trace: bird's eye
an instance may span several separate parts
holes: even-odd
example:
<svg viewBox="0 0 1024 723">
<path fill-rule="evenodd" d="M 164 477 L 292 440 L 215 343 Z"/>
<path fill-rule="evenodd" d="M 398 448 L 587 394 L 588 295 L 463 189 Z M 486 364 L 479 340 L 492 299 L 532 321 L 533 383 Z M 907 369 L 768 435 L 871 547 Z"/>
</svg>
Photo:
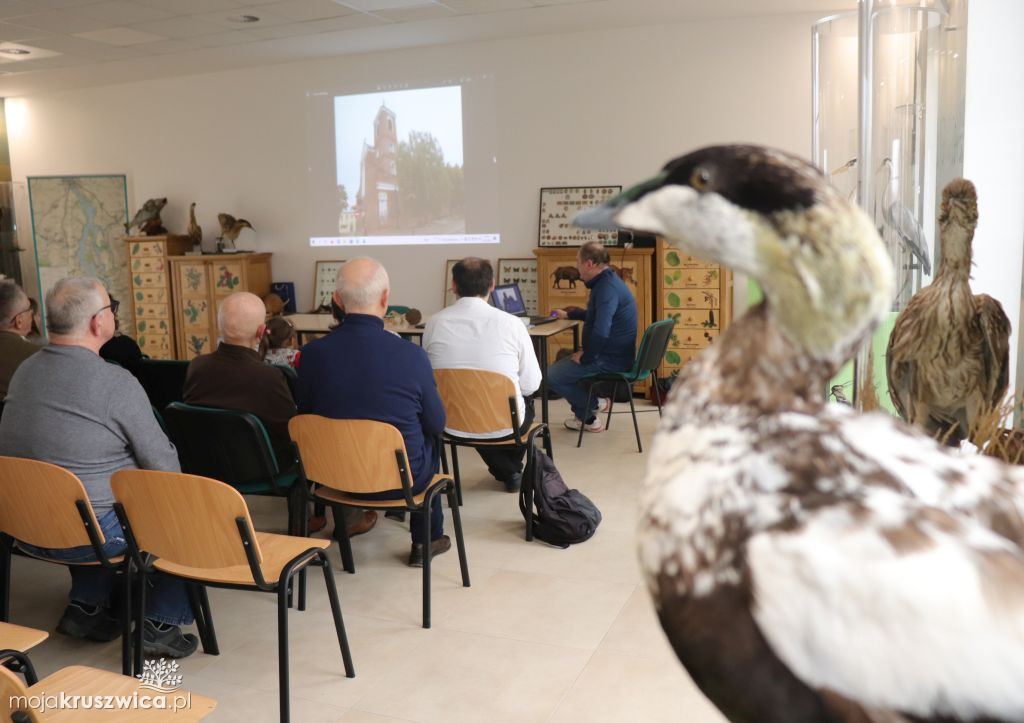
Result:
<svg viewBox="0 0 1024 723">
<path fill-rule="evenodd" d="M 710 173 L 706 168 L 698 167 L 693 170 L 690 179 L 690 185 L 694 188 L 701 191 L 705 190 L 709 187 L 711 179 Z"/>
</svg>

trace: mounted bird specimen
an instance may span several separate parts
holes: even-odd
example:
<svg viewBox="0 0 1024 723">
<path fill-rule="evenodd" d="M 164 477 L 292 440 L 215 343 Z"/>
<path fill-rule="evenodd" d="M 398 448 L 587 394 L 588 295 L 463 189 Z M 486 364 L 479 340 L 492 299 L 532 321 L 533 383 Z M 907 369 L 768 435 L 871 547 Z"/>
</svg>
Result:
<svg viewBox="0 0 1024 723">
<path fill-rule="evenodd" d="M 196 203 L 194 202 L 190 204 L 189 217 L 189 221 L 186 232 L 187 236 L 193 245 L 192 247 L 201 246 L 202 238 L 202 230 L 196 220 L 195 211 Z"/>
<path fill-rule="evenodd" d="M 975 428 L 980 419 L 1002 404 L 1008 386 L 1010 322 L 999 302 L 985 294 L 973 295 L 969 284 L 972 259 L 972 241 L 978 218 L 976 190 L 970 181 L 956 178 L 943 189 L 939 220 L 941 257 L 937 274 L 931 284 L 917 292 L 897 318 L 889 342 L 886 365 L 891 399 L 901 417 L 951 446 L 958 446 Z"/>
<path fill-rule="evenodd" d="M 812 166 L 788 154 L 755 146 L 714 146 L 668 162 L 660 174 L 575 219 L 581 227 L 618 226 L 663 235 L 692 256 L 720 263 L 755 278 L 766 296 L 682 371 L 656 437 L 640 499 L 639 558 L 663 628 L 686 669 L 708 698 L 733 721 L 781 722 L 1024 719 L 1024 521 L 1024 470 L 979 455 L 963 456 L 886 413 L 862 414 L 822 399 L 821 390 L 872 331 L 891 304 L 894 272 L 885 247 L 867 215 L 850 203 Z"/>
<path fill-rule="evenodd" d="M 148 199 L 140 210 L 138 210 L 130 222 L 124 226 L 126 233 L 130 233 L 133 227 L 138 227 L 141 234 L 149 236 L 168 233 L 162 225 L 160 214 L 167 202 L 167 197 Z"/>
<path fill-rule="evenodd" d="M 219 239 L 223 250 L 235 250 L 234 243 L 243 228 L 253 228 L 249 221 L 242 219 L 237 219 L 232 215 L 221 212 L 218 216 L 221 232 Z"/>
</svg>

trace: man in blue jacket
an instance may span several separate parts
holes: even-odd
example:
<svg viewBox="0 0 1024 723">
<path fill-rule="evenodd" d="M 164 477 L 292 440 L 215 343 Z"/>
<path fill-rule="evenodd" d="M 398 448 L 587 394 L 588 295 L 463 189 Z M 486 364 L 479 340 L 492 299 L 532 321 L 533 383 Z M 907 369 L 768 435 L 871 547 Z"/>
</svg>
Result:
<svg viewBox="0 0 1024 723">
<path fill-rule="evenodd" d="M 609 265 L 608 250 L 598 242 L 589 242 L 580 247 L 575 264 L 590 293 L 586 310 L 554 310 L 558 317 L 583 320 L 582 349 L 552 365 L 548 371 L 548 386 L 569 401 L 573 414 L 564 423 L 568 429 L 579 430 L 581 425 L 589 432 L 602 432 L 604 427 L 596 412 L 607 410 L 607 399 L 594 399 L 595 408 L 586 409 L 588 391 L 577 384 L 580 379 L 594 373 L 627 371 L 633 366 L 637 331 L 637 309 L 635 299 L 624 283 Z"/>
<path fill-rule="evenodd" d="M 445 415 L 427 355 L 421 348 L 384 329 L 384 321 L 390 293 L 388 276 L 382 265 L 374 259 L 363 257 L 349 260 L 338 273 L 335 301 L 346 311 L 343 322 L 331 333 L 304 346 L 298 375 L 296 400 L 299 413 L 309 413 L 337 419 L 366 419 L 385 422 L 399 428 L 406 446 L 414 492 L 419 492 L 427 485 L 437 470 L 439 453 L 435 443 L 445 427 Z M 450 540 L 443 532 L 442 500 L 439 496 L 434 499 L 431 511 L 431 557 L 450 550 Z M 423 517 L 414 514 L 411 518 L 412 547 L 409 560 L 409 566 L 423 566 Z M 381 493 L 380 497 L 401 498 L 401 491 Z"/>
</svg>

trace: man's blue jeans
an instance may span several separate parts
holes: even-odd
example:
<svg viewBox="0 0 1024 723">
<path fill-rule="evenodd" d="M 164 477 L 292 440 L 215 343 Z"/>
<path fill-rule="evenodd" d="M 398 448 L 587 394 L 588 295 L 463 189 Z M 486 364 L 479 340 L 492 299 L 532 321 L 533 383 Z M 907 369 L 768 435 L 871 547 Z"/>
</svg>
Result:
<svg viewBox="0 0 1024 723">
<path fill-rule="evenodd" d="M 585 423 L 591 421 L 594 417 L 597 406 L 596 397 L 591 400 L 592 405 L 590 409 L 585 409 L 589 391 L 576 383 L 581 379 L 592 374 L 623 371 L 621 368 L 608 366 L 599 362 L 583 363 L 577 363 L 566 357 L 556 362 L 548 368 L 547 386 L 565 398 L 569 403 L 573 413 L 578 419 Z"/>
<path fill-rule="evenodd" d="M 159 622 L 172 625 L 190 624 L 194 620 L 185 582 L 179 579 L 158 574 L 146 575 L 149 586 L 146 592 L 146 617 Z M 90 606 L 109 608 L 116 584 L 116 570 L 98 566 L 76 566 L 68 566 L 72 580 L 70 600 Z M 111 509 L 98 520 L 105 542 L 101 549 L 108 558 L 126 553 L 126 541 L 115 512 Z M 18 547 L 34 556 L 68 562 L 89 562 L 97 559 L 92 546 L 58 549 L 40 548 L 19 542 Z"/>
</svg>

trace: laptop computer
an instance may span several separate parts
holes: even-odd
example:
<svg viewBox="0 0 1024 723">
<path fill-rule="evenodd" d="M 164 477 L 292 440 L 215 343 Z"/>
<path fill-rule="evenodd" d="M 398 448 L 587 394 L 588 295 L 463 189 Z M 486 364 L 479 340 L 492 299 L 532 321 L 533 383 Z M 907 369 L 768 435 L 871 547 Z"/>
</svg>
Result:
<svg viewBox="0 0 1024 723">
<path fill-rule="evenodd" d="M 520 289 L 517 283 L 497 285 L 491 293 L 491 302 L 494 306 L 515 316 L 528 318 L 531 325 L 542 324 L 555 321 L 556 317 L 548 315 L 528 315 Z"/>
</svg>

